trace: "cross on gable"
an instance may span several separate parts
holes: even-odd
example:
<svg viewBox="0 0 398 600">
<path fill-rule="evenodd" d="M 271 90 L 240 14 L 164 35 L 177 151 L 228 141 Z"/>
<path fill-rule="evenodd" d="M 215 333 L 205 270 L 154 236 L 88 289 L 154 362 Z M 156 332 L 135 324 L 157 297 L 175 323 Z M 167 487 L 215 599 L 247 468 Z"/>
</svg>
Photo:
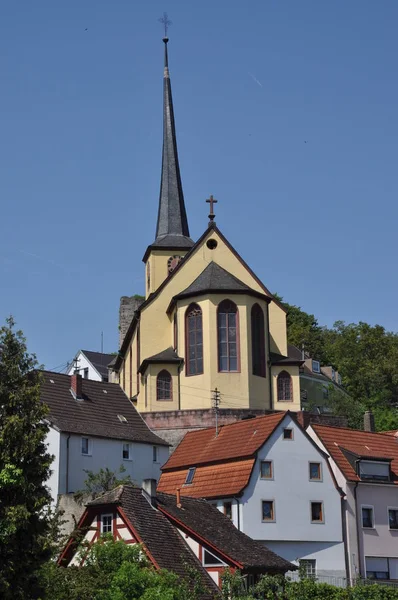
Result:
<svg viewBox="0 0 398 600">
<path fill-rule="evenodd" d="M 206 202 L 210 204 L 210 212 L 208 216 L 211 223 L 214 220 L 215 216 L 214 209 L 213 211 L 214 203 L 215 205 L 218 201 L 212 197 L 214 196 L 212 195 L 211 194 L 209 199 L 206 199 Z"/>
</svg>

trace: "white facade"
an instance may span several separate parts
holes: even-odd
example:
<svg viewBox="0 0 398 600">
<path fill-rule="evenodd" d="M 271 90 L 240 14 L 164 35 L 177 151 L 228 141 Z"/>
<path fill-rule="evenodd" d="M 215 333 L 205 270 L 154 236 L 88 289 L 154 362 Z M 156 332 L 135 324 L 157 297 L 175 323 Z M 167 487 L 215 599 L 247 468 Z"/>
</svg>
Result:
<svg viewBox="0 0 398 600">
<path fill-rule="evenodd" d="M 169 450 L 167 446 L 158 445 L 136 442 L 131 442 L 115 439 L 64 433 L 50 427 L 47 439 L 48 449 L 55 457 L 51 468 L 52 472 L 47 483 L 50 489 L 53 500 L 55 503 L 59 494 L 74 493 L 84 488 L 84 482 L 87 478 L 86 470 L 96 473 L 102 468 L 108 468 L 112 471 L 118 471 L 122 464 L 126 470 L 120 477 L 130 475 L 134 483 L 140 486 L 144 479 L 159 479 L 161 465 L 165 463 L 169 455 Z M 124 444 L 129 444 L 129 459 L 123 458 L 123 450 L 128 451 Z M 88 450 L 88 454 L 83 453 L 83 444 Z M 81 438 L 87 438 L 87 442 Z"/>
<path fill-rule="evenodd" d="M 77 359 L 77 366 L 79 373 L 84 379 L 88 379 L 96 381 L 102 381 L 102 377 L 101 375 L 94 366 L 87 358 L 83 352 L 79 351 L 66 374 L 69 375 L 73 375 L 76 369 L 75 362 Z"/>
<path fill-rule="evenodd" d="M 398 579 L 398 530 L 390 529 L 389 524 L 389 509 L 398 509 L 398 486 L 394 484 L 363 482 L 356 483 L 347 481 L 334 460 L 330 458 L 330 464 L 339 485 L 345 493 L 345 499 L 343 505 L 345 516 L 349 577 L 353 580 L 359 577 L 368 577 L 370 571 L 376 571 L 380 573 L 387 567 L 390 579 Z M 362 508 L 369 508 L 373 517 L 372 527 L 365 527 L 362 518 Z M 307 431 L 322 449 L 326 449 L 313 429 L 309 427 Z"/>
<path fill-rule="evenodd" d="M 228 502 L 232 502 L 232 518 L 235 525 L 252 538 L 263 542 L 271 549 L 284 558 L 296 564 L 300 559 L 313 561 L 317 575 L 344 577 L 346 573 L 342 520 L 341 497 L 328 467 L 327 459 L 308 438 L 288 414 L 282 422 L 258 452 L 249 483 L 241 497 L 232 500 L 228 498 L 214 502 L 220 510 L 229 510 Z M 311 503 L 322 503 L 322 522 L 311 522 Z M 261 461 L 272 461 L 272 478 L 261 478 Z M 263 520 L 263 502 L 273 502 L 273 519 Z M 320 464 L 320 480 L 310 480 L 310 463 Z M 292 439 L 284 439 L 283 429 L 292 429 Z"/>
</svg>

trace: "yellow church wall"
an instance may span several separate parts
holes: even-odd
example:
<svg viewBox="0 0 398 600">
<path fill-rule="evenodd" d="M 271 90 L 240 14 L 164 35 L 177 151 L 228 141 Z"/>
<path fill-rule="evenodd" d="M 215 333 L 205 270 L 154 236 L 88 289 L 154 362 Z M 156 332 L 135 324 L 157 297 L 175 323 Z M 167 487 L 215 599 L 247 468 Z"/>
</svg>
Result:
<svg viewBox="0 0 398 600">
<path fill-rule="evenodd" d="M 287 357 L 287 332 L 286 313 L 275 302 L 271 302 L 269 306 L 270 332 L 271 351 Z"/>
<path fill-rule="evenodd" d="M 142 387 L 142 391 L 139 396 L 139 405 L 137 408 L 142 412 L 179 410 L 178 378 L 177 367 L 176 365 L 165 365 L 153 364 L 148 366 L 147 371 L 142 379 L 144 380 L 144 384 Z M 172 400 L 165 400 L 157 401 L 156 395 L 157 380 L 157 376 L 164 368 L 172 375 Z"/>
<path fill-rule="evenodd" d="M 171 256 L 179 256 L 184 257 L 187 251 L 169 250 L 152 250 L 146 264 L 146 298 L 158 288 L 168 276 L 168 261 Z M 148 265 L 149 263 L 150 275 L 150 283 L 148 287 Z"/>
<path fill-rule="evenodd" d="M 274 402 L 272 407 L 276 410 L 283 410 L 300 411 L 300 389 L 299 368 L 296 366 L 273 366 L 271 371 L 272 371 L 273 396 Z M 277 386 L 277 378 L 280 372 L 287 371 L 292 378 L 293 398 L 292 402 L 283 401 L 278 403 Z"/>
</svg>

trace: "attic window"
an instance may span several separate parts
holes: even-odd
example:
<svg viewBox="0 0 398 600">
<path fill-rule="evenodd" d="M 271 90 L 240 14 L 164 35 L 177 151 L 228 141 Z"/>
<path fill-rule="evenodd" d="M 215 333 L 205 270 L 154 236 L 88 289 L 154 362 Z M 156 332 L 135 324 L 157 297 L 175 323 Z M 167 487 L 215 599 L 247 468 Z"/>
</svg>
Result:
<svg viewBox="0 0 398 600">
<path fill-rule="evenodd" d="M 203 565 L 206 566 L 219 566 L 224 564 L 220 559 L 210 552 L 208 550 L 204 549 L 203 558 Z"/>
<path fill-rule="evenodd" d="M 389 463 L 383 462 L 373 461 L 369 461 L 361 460 L 359 464 L 359 475 L 362 480 L 371 480 L 390 481 L 390 467 Z"/>
<path fill-rule="evenodd" d="M 320 373 L 320 362 L 315 360 L 313 360 L 312 363 L 312 371 L 315 373 Z"/>
<path fill-rule="evenodd" d="M 196 468 L 195 467 L 191 467 L 188 471 L 185 482 L 186 485 L 191 484 L 192 484 L 194 477 Z"/>
<path fill-rule="evenodd" d="M 127 423 L 128 422 L 126 417 L 120 414 L 117 415 L 117 416 L 120 422 L 125 423 Z"/>
<path fill-rule="evenodd" d="M 50 383 L 53 384 L 54 384 L 54 380 L 50 379 Z"/>
<path fill-rule="evenodd" d="M 216 248 L 218 244 L 216 240 L 214 239 L 209 239 L 206 243 L 207 247 L 211 250 L 215 249 Z"/>
<path fill-rule="evenodd" d="M 107 390 L 103 390 L 104 393 L 107 394 Z"/>
</svg>

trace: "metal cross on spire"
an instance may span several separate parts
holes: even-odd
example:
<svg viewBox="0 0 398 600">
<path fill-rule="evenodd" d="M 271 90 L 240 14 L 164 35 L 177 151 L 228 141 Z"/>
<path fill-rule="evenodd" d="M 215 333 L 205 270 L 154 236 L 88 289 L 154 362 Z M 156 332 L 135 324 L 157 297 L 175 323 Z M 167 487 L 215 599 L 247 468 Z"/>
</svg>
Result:
<svg viewBox="0 0 398 600">
<path fill-rule="evenodd" d="M 163 24 L 164 28 L 164 37 L 167 38 L 168 30 L 169 26 L 173 25 L 171 20 L 169 20 L 168 15 L 165 11 L 162 16 L 159 20 L 159 22 Z"/>
<path fill-rule="evenodd" d="M 210 212 L 208 216 L 210 222 L 214 221 L 215 215 L 213 208 L 214 204 L 217 203 L 217 200 L 213 198 L 213 194 L 212 196 L 211 194 L 209 199 L 206 199 L 206 202 L 210 204 Z"/>
</svg>

